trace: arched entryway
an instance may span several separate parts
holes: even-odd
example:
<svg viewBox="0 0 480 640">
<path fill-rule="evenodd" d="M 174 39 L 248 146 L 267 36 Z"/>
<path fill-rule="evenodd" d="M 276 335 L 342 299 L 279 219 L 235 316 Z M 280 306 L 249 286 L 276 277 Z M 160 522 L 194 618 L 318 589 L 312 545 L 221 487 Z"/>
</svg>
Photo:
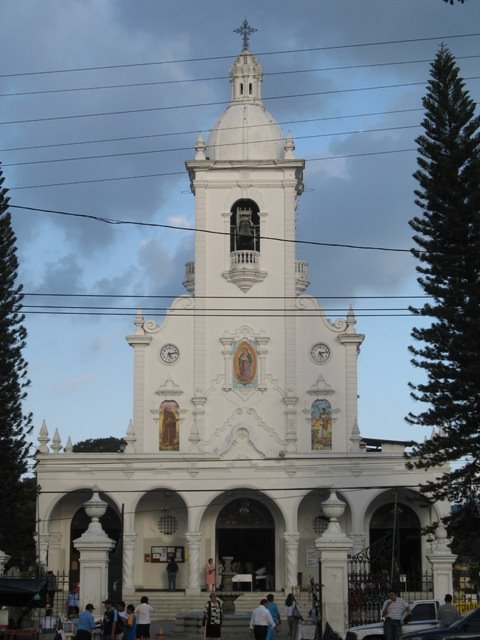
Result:
<svg viewBox="0 0 480 640">
<path fill-rule="evenodd" d="M 265 589 L 272 588 L 275 583 L 275 526 L 274 519 L 270 511 L 262 502 L 251 497 L 240 497 L 232 500 L 222 508 L 217 517 L 216 528 L 217 554 L 220 561 L 225 557 L 233 557 L 232 567 L 236 573 L 254 574 L 261 571 L 254 582 L 253 587 Z M 248 584 L 243 588 L 251 588 Z"/>
<path fill-rule="evenodd" d="M 376 572 L 391 576 L 391 582 L 397 582 L 401 588 L 402 583 L 410 583 L 410 589 L 416 589 L 413 583 L 421 581 L 422 567 L 421 528 L 420 520 L 415 512 L 411 507 L 400 501 L 387 502 L 376 510 L 370 520 L 370 545 L 372 570 Z"/>
</svg>

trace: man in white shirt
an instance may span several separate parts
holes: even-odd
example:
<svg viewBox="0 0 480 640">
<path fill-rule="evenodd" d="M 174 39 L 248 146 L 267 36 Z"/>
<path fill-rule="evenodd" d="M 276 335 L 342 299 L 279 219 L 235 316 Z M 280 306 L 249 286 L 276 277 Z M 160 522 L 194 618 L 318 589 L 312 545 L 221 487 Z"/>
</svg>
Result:
<svg viewBox="0 0 480 640">
<path fill-rule="evenodd" d="M 275 630 L 275 624 L 271 614 L 268 608 L 268 599 L 262 599 L 259 606 L 253 610 L 250 621 L 250 625 L 249 629 L 251 635 L 253 632 L 255 640 L 264 640 L 266 639 L 269 627 Z"/>
<path fill-rule="evenodd" d="M 402 630 L 401 621 L 404 614 L 410 611 L 408 606 L 405 600 L 397 597 L 396 591 L 389 591 L 388 596 L 388 600 L 385 601 L 382 608 L 382 617 L 384 617 L 384 636 L 385 640 L 397 640 L 401 634 Z"/>
<path fill-rule="evenodd" d="M 135 613 L 136 613 L 137 622 L 136 635 L 138 639 L 143 640 L 148 640 L 150 637 L 150 631 L 151 617 L 153 613 L 153 608 L 149 605 L 147 596 L 142 596 L 140 605 L 136 609 Z"/>
</svg>

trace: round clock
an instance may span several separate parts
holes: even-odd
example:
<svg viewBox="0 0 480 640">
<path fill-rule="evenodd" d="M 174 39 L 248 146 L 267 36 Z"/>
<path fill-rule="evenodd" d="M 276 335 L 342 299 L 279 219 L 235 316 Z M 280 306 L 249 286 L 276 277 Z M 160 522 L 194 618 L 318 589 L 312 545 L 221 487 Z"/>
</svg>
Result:
<svg viewBox="0 0 480 640">
<path fill-rule="evenodd" d="M 159 354 L 160 358 L 164 363 L 168 364 L 172 364 L 178 359 L 179 355 L 179 348 L 172 344 L 165 344 L 160 350 Z"/>
<path fill-rule="evenodd" d="M 322 343 L 316 343 L 311 349 L 310 355 L 314 362 L 319 363 L 324 363 L 329 359 L 330 355 L 330 349 L 326 344 Z"/>
</svg>

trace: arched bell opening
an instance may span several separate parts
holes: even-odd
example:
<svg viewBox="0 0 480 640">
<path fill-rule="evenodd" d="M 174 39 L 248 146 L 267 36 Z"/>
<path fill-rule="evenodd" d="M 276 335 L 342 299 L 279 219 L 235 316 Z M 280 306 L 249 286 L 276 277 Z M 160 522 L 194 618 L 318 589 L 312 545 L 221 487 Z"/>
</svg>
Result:
<svg viewBox="0 0 480 640">
<path fill-rule="evenodd" d="M 240 199 L 235 202 L 231 209 L 230 224 L 230 252 L 245 251 L 251 251 L 260 252 L 260 228 L 259 207 L 252 199 Z"/>
</svg>

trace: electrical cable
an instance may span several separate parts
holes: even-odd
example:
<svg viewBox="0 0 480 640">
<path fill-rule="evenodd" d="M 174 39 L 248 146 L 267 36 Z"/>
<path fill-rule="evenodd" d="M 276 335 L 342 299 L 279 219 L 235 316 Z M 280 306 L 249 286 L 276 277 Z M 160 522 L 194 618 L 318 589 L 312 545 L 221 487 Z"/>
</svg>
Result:
<svg viewBox="0 0 480 640">
<path fill-rule="evenodd" d="M 110 65 L 56 69 L 25 72 L 17 72 L 5 74 L 0 74 L 0 78 L 43 75 L 61 73 L 67 73 L 139 67 L 144 67 L 158 65 L 166 65 L 183 63 L 213 61 L 237 58 L 240 54 L 236 53 L 227 55 L 178 59 L 137 63 Z M 391 40 L 387 41 L 376 41 L 364 43 L 358 43 L 338 45 L 328 45 L 321 47 L 315 47 L 256 52 L 254 55 L 259 56 L 265 56 L 298 53 L 306 53 L 316 51 L 328 51 L 351 48 L 360 48 L 372 46 L 382 46 L 396 44 L 402 44 L 440 40 L 468 38 L 480 36 L 480 33 L 464 33 L 439 36 L 432 36 L 416 38 Z"/>
<path fill-rule="evenodd" d="M 33 145 L 21 147 L 12 147 L 0 149 L 0 152 L 8 152 L 28 150 L 52 148 L 88 144 L 98 144 L 136 140 L 148 139 L 162 137 L 189 135 L 198 135 L 198 129 L 175 132 L 168 132 L 135 136 L 130 136 L 114 138 L 74 141 L 41 145 Z M 334 120 L 376 116 L 381 115 L 386 115 L 424 111 L 424 108 L 410 108 L 385 111 L 329 116 L 296 120 L 281 121 L 277 123 L 279 126 L 295 124 L 301 124 Z M 269 126 L 271 125 L 257 124 L 238 127 L 224 127 L 225 131 L 241 130 Z M 189 151 L 194 147 L 190 146 Z M 327 136 L 330 134 L 323 134 Z"/>
<path fill-rule="evenodd" d="M 69 186 L 130 180 L 145 179 L 161 177 L 181 176 L 185 177 L 185 170 L 180 171 L 176 171 L 134 175 L 102 178 L 60 182 L 56 183 L 44 183 L 29 185 L 13 186 L 9 186 L 8 190 L 11 191 L 46 188 Z M 419 151 L 415 148 L 411 147 L 412 148 L 394 149 L 381 151 L 346 154 L 342 154 L 333 156 L 326 156 L 314 158 L 306 158 L 304 162 L 311 162 L 342 159 L 353 159 L 363 157 L 367 157 L 380 156 Z M 275 166 L 274 164 L 270 165 L 264 164 L 263 167 Z"/>
<path fill-rule="evenodd" d="M 157 81 L 129 83 L 108 85 L 101 85 L 82 87 L 75 87 L 55 89 L 48 89 L 32 91 L 22 91 L 0 94 L 0 98 L 9 97 L 22 97 L 26 96 L 78 92 L 117 89 L 145 87 L 156 86 L 225 80 L 229 80 L 229 76 L 221 75 L 223 76 L 216 76 L 180 79 Z M 402 65 L 426 63 L 431 64 L 431 58 L 414 60 L 348 65 L 303 69 L 264 72 L 262 77 L 269 76 L 296 75 L 304 73 L 318 73 L 322 72 L 372 68 L 390 66 L 398 66 Z M 455 56 L 457 60 L 477 59 L 480 55 Z"/>
<path fill-rule="evenodd" d="M 192 151 L 192 145 L 185 147 L 168 148 L 148 150 L 124 152 L 119 152 L 111 154 L 100 154 L 88 156 L 35 160 L 9 163 L 2 163 L 2 167 L 25 166 L 47 164 L 75 161 L 82 161 L 102 159 L 156 154 L 185 151 Z M 295 136 L 295 141 L 306 139 L 312 139 L 346 135 L 350 135 L 372 133 L 379 133 L 409 129 L 416 129 L 421 128 L 421 124 L 390 127 L 385 127 L 374 129 L 368 129 L 305 135 Z M 232 142 L 209 145 L 209 149 L 214 149 L 224 147 L 231 147 L 245 145 L 244 141 Z M 280 138 L 256 140 L 251 141 L 250 144 L 263 144 L 273 142 L 282 142 L 286 138 Z"/>
<path fill-rule="evenodd" d="M 117 219 L 95 216 L 91 214 L 87 214 L 19 205 L 14 205 L 9 203 L 9 208 L 40 212 L 71 217 L 88 219 L 107 224 L 116 225 L 127 225 L 169 229 L 204 233 L 223 236 L 230 236 L 229 232 L 166 224 Z M 309 240 L 292 239 L 261 235 L 258 240 L 263 241 L 267 240 L 294 244 L 318 246 L 381 251 L 403 253 L 411 255 L 411 250 L 407 249 L 375 246 L 358 245 L 343 243 L 332 243 Z"/>
<path fill-rule="evenodd" d="M 72 114 L 57 116 L 51 116 L 18 120 L 4 121 L 0 121 L 0 125 L 26 124 L 97 117 L 106 117 L 163 111 L 170 110 L 195 108 L 228 105 L 232 102 L 223 100 L 217 101 L 150 107 L 115 111 L 99 112 L 83 114 Z M 387 89 L 392 89 L 427 85 L 429 81 L 425 81 L 402 83 L 397 83 L 389 85 L 380 85 L 374 86 L 312 92 L 306 92 L 264 97 L 262 101 L 266 102 L 274 100 L 278 100 L 296 98 L 308 98 L 318 96 Z M 463 80 L 473 80 L 480 79 L 480 76 L 463 77 Z"/>
</svg>

